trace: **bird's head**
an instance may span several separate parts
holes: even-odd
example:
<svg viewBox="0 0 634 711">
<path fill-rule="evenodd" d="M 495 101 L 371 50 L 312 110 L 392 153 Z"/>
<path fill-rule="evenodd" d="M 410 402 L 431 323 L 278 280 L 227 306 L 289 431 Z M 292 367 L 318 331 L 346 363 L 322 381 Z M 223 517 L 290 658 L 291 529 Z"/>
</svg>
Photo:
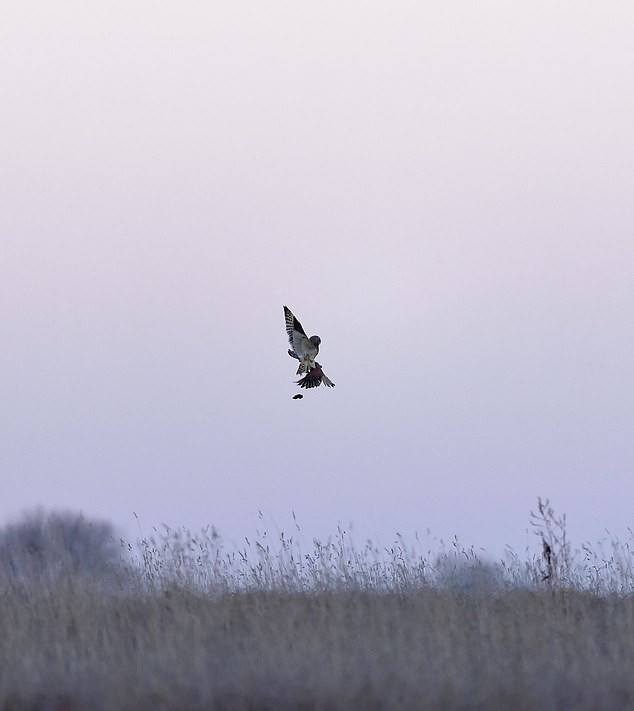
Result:
<svg viewBox="0 0 634 711">
<path fill-rule="evenodd" d="M 318 348 L 321 342 L 321 341 L 320 337 L 316 335 L 312 335 L 309 340 Z"/>
</svg>

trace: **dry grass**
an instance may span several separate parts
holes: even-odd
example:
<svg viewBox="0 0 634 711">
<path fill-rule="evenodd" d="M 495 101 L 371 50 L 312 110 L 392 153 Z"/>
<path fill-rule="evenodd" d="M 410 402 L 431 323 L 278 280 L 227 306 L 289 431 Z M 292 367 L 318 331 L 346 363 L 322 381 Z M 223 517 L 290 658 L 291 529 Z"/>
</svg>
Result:
<svg viewBox="0 0 634 711">
<path fill-rule="evenodd" d="M 513 553 L 499 566 L 479 562 L 473 552 L 454 547 L 430 561 L 399 544 L 387 551 L 355 550 L 342 532 L 331 541 L 302 552 L 297 542 L 281 537 L 274 548 L 265 535 L 228 554 L 213 530 L 196 536 L 166 530 L 162 535 L 121 551 L 140 558 L 140 569 L 125 562 L 114 575 L 108 548 L 103 575 L 66 568 L 48 551 L 58 575 L 27 580 L 6 575 L 0 590 L 0 709 L 541 709 L 634 709 L 634 607 L 630 546 L 614 542 L 609 556 L 601 558 L 587 546 L 574 554 L 562 544 L 562 525 L 547 504 L 541 504 L 535 518 L 539 534 L 551 549 L 550 563 L 544 553 L 521 563 Z"/>
</svg>

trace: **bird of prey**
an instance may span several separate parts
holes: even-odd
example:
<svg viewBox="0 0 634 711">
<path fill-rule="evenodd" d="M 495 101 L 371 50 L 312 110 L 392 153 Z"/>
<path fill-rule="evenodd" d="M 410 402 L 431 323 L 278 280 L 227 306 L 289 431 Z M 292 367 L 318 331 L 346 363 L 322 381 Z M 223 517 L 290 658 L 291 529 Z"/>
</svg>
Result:
<svg viewBox="0 0 634 711">
<path fill-rule="evenodd" d="M 284 306 L 285 322 L 290 345 L 289 354 L 293 357 L 297 358 L 300 362 L 297 372 L 298 375 L 308 372 L 315 367 L 315 358 L 319 351 L 319 347 L 321 340 L 319 336 L 314 335 L 308 338 L 301 324 L 286 305 Z"/>
<path fill-rule="evenodd" d="M 302 388 L 316 388 L 323 382 L 326 387 L 334 387 L 334 383 L 325 375 L 320 364 L 315 359 L 318 353 L 321 340 L 318 335 L 308 338 L 301 324 L 288 308 L 284 306 L 287 333 L 292 348 L 287 351 L 290 356 L 300 361 L 297 374 L 306 374 L 296 383 Z"/>
<path fill-rule="evenodd" d="M 312 388 L 317 387 L 323 383 L 327 387 L 334 387 L 335 385 L 324 373 L 320 364 L 315 361 L 315 367 L 310 370 L 304 377 L 297 381 L 297 384 L 302 388 Z"/>
</svg>

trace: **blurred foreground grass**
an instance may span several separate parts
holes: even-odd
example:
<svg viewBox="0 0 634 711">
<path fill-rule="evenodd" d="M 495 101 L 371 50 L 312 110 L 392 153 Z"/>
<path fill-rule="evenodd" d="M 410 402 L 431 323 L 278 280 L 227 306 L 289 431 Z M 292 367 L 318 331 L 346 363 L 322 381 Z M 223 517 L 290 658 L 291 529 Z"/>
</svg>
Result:
<svg viewBox="0 0 634 711">
<path fill-rule="evenodd" d="M 69 515 L 34 515 L 0 533 L 0 709 L 597 709 L 634 708 L 634 580 L 630 544 L 612 540 L 608 552 L 587 546 L 573 552 L 565 536 L 565 520 L 557 518 L 547 503 L 540 502 L 534 518 L 540 549 L 522 560 L 510 550 L 504 561 L 486 562 L 454 543 L 447 550 L 421 555 L 399 541 L 386 550 L 356 549 L 342 531 L 325 544 L 314 540 L 307 551 L 294 539 L 281 536 L 273 544 L 266 533 L 229 552 L 213 529 L 196 534 L 167 530 L 134 546 L 116 541 L 109 526 Z"/>
</svg>

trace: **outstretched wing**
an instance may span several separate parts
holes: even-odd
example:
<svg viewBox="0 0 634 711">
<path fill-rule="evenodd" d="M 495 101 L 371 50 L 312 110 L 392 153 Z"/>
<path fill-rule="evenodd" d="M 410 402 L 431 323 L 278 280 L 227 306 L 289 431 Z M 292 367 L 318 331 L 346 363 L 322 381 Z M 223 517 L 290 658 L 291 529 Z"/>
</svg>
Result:
<svg viewBox="0 0 634 711">
<path fill-rule="evenodd" d="M 327 387 L 335 387 L 335 384 L 322 372 L 322 380 L 323 384 Z"/>
<path fill-rule="evenodd" d="M 315 367 L 313 368 L 301 379 L 296 383 L 302 388 L 307 388 L 309 389 L 319 387 L 322 383 L 327 387 L 335 387 L 335 384 L 324 374 L 320 364 L 315 361 Z"/>
<path fill-rule="evenodd" d="M 296 357 L 300 359 L 308 353 L 314 352 L 315 348 L 307 336 L 301 324 L 286 305 L 284 310 L 287 334 L 289 338 L 289 342 Z"/>
</svg>

